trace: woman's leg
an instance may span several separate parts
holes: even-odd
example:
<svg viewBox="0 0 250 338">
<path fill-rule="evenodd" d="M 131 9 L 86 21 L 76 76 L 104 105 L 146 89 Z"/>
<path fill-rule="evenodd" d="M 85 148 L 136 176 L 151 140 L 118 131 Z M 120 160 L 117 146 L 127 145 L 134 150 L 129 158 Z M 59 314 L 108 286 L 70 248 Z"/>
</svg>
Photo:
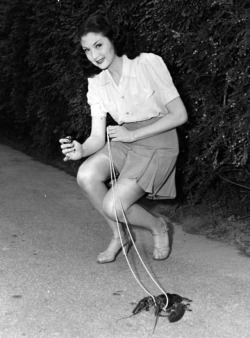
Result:
<svg viewBox="0 0 250 338">
<path fill-rule="evenodd" d="M 114 189 L 114 194 L 112 190 L 108 191 L 103 200 L 103 211 L 109 219 L 116 220 L 117 215 L 119 222 L 124 222 L 122 209 L 123 209 L 129 224 L 133 225 L 142 226 L 151 231 L 154 237 L 154 259 L 159 260 L 165 259 L 169 254 L 169 240 L 167 232 L 167 225 L 163 218 L 155 216 L 139 205 L 134 202 L 138 201 L 145 193 L 144 190 L 137 184 L 135 179 L 122 178 L 117 180 L 117 185 Z M 123 208 L 121 209 L 120 200 Z"/>
<path fill-rule="evenodd" d="M 121 247 L 117 226 L 116 222 L 105 215 L 102 207 L 104 198 L 108 191 L 105 182 L 110 176 L 110 171 L 109 158 L 104 154 L 97 153 L 86 159 L 79 169 L 77 176 L 77 181 L 79 185 L 82 189 L 84 193 L 88 198 L 97 211 L 102 215 L 110 227 L 112 231 L 114 240 L 111 242 L 106 254 L 105 256 L 105 252 L 101 254 L 102 257 L 98 261 L 102 260 L 102 262 L 111 261 L 115 260 L 115 256 Z M 121 234 L 124 236 L 122 227 L 120 227 Z"/>
</svg>

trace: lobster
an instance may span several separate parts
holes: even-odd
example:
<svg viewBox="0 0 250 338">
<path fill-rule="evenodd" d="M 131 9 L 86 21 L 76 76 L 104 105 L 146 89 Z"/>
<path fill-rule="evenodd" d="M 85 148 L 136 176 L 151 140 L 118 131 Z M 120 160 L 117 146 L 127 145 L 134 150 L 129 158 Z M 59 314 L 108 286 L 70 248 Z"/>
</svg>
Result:
<svg viewBox="0 0 250 338">
<path fill-rule="evenodd" d="M 155 324 L 153 330 L 154 333 L 159 317 L 167 317 L 170 323 L 179 321 L 184 315 L 186 311 L 193 311 L 189 308 L 191 300 L 181 296 L 177 294 L 173 294 L 167 293 L 168 301 L 168 305 L 167 300 L 165 294 L 161 294 L 158 296 L 150 297 L 152 296 L 145 297 L 141 299 L 133 310 L 131 316 L 127 317 L 128 318 L 137 314 L 144 310 L 149 311 L 153 306 L 155 310 L 154 314 L 156 318 Z M 165 311 L 165 315 L 161 314 Z M 167 304 L 167 308 L 166 305 Z"/>
</svg>

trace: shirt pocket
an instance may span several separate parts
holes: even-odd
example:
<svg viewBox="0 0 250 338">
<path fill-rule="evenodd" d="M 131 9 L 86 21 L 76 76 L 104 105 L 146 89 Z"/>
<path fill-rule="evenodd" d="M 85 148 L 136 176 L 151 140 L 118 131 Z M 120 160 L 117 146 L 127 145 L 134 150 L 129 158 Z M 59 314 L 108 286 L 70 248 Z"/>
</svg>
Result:
<svg viewBox="0 0 250 338">
<path fill-rule="evenodd" d="M 154 100 L 155 96 L 155 91 L 151 86 L 147 85 L 137 85 L 139 84 L 136 85 L 131 87 L 129 91 L 129 99 L 133 104 L 142 105 L 147 104 L 149 100 Z"/>
<path fill-rule="evenodd" d="M 152 105 L 155 101 L 156 96 L 155 95 L 155 90 L 154 90 L 150 88 L 143 88 L 139 94 L 134 96 L 133 101 L 133 103 L 137 105 L 144 106 L 144 105 L 148 107 L 148 106 L 152 106 Z"/>
<path fill-rule="evenodd" d="M 144 88 L 145 96 L 145 101 L 152 99 L 155 99 L 155 90 L 149 87 L 148 88 Z"/>
<path fill-rule="evenodd" d="M 155 89 L 152 84 L 149 80 L 147 76 L 144 76 L 143 72 L 142 74 L 137 74 L 139 75 L 137 79 L 136 77 L 136 85 L 135 85 L 138 96 L 139 99 L 141 103 L 147 103 L 148 100 L 150 100 L 154 99 L 155 95 Z"/>
</svg>

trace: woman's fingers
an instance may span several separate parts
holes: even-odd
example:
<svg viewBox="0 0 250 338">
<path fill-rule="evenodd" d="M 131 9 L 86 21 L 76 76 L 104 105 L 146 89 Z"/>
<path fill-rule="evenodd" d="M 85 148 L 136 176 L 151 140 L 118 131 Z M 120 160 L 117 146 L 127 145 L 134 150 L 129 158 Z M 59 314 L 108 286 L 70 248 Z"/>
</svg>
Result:
<svg viewBox="0 0 250 338">
<path fill-rule="evenodd" d="M 130 142 L 133 142 L 133 136 L 131 132 L 126 127 L 120 126 L 109 126 L 107 130 L 108 135 L 112 141 Z"/>
<path fill-rule="evenodd" d="M 71 136 L 67 136 L 62 138 L 58 141 L 62 144 L 67 144 L 72 143 L 72 137 Z"/>
<path fill-rule="evenodd" d="M 72 159 L 71 158 L 70 154 L 66 154 L 66 155 L 63 159 L 63 161 L 67 161 Z"/>
<path fill-rule="evenodd" d="M 62 153 L 66 156 L 62 159 L 65 161 L 72 160 L 78 160 L 82 158 L 83 156 L 83 151 L 82 146 L 79 142 L 70 140 L 70 141 L 64 138 L 59 140 L 59 141 L 61 144 Z M 66 143 L 65 144 L 65 139 L 68 142 Z"/>
<path fill-rule="evenodd" d="M 62 144 L 61 145 L 62 153 L 65 154 L 67 154 L 69 152 L 75 151 L 74 143 L 72 142 L 71 138 L 67 137 L 69 138 L 63 138 L 58 141 Z"/>
<path fill-rule="evenodd" d="M 119 132 L 120 126 L 109 126 L 108 129 L 108 134 L 110 138 L 113 138 L 117 136 Z"/>
</svg>

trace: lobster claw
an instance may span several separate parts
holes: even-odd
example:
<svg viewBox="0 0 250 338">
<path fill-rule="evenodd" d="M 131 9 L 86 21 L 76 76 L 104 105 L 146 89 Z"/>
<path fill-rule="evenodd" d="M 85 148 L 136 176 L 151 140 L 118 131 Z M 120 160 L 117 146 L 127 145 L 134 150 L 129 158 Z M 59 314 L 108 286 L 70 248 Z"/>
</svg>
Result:
<svg viewBox="0 0 250 338">
<path fill-rule="evenodd" d="M 149 311 L 149 308 L 154 305 L 152 298 L 153 297 L 144 297 L 144 298 L 140 300 L 134 309 L 133 312 L 134 315 L 139 313 L 140 312 L 144 310 L 147 311 Z"/>
<path fill-rule="evenodd" d="M 189 304 L 175 303 L 170 309 L 169 307 L 168 314 L 168 319 L 171 323 L 179 321 L 184 315 L 186 310 L 192 311 L 189 308 Z"/>
</svg>

